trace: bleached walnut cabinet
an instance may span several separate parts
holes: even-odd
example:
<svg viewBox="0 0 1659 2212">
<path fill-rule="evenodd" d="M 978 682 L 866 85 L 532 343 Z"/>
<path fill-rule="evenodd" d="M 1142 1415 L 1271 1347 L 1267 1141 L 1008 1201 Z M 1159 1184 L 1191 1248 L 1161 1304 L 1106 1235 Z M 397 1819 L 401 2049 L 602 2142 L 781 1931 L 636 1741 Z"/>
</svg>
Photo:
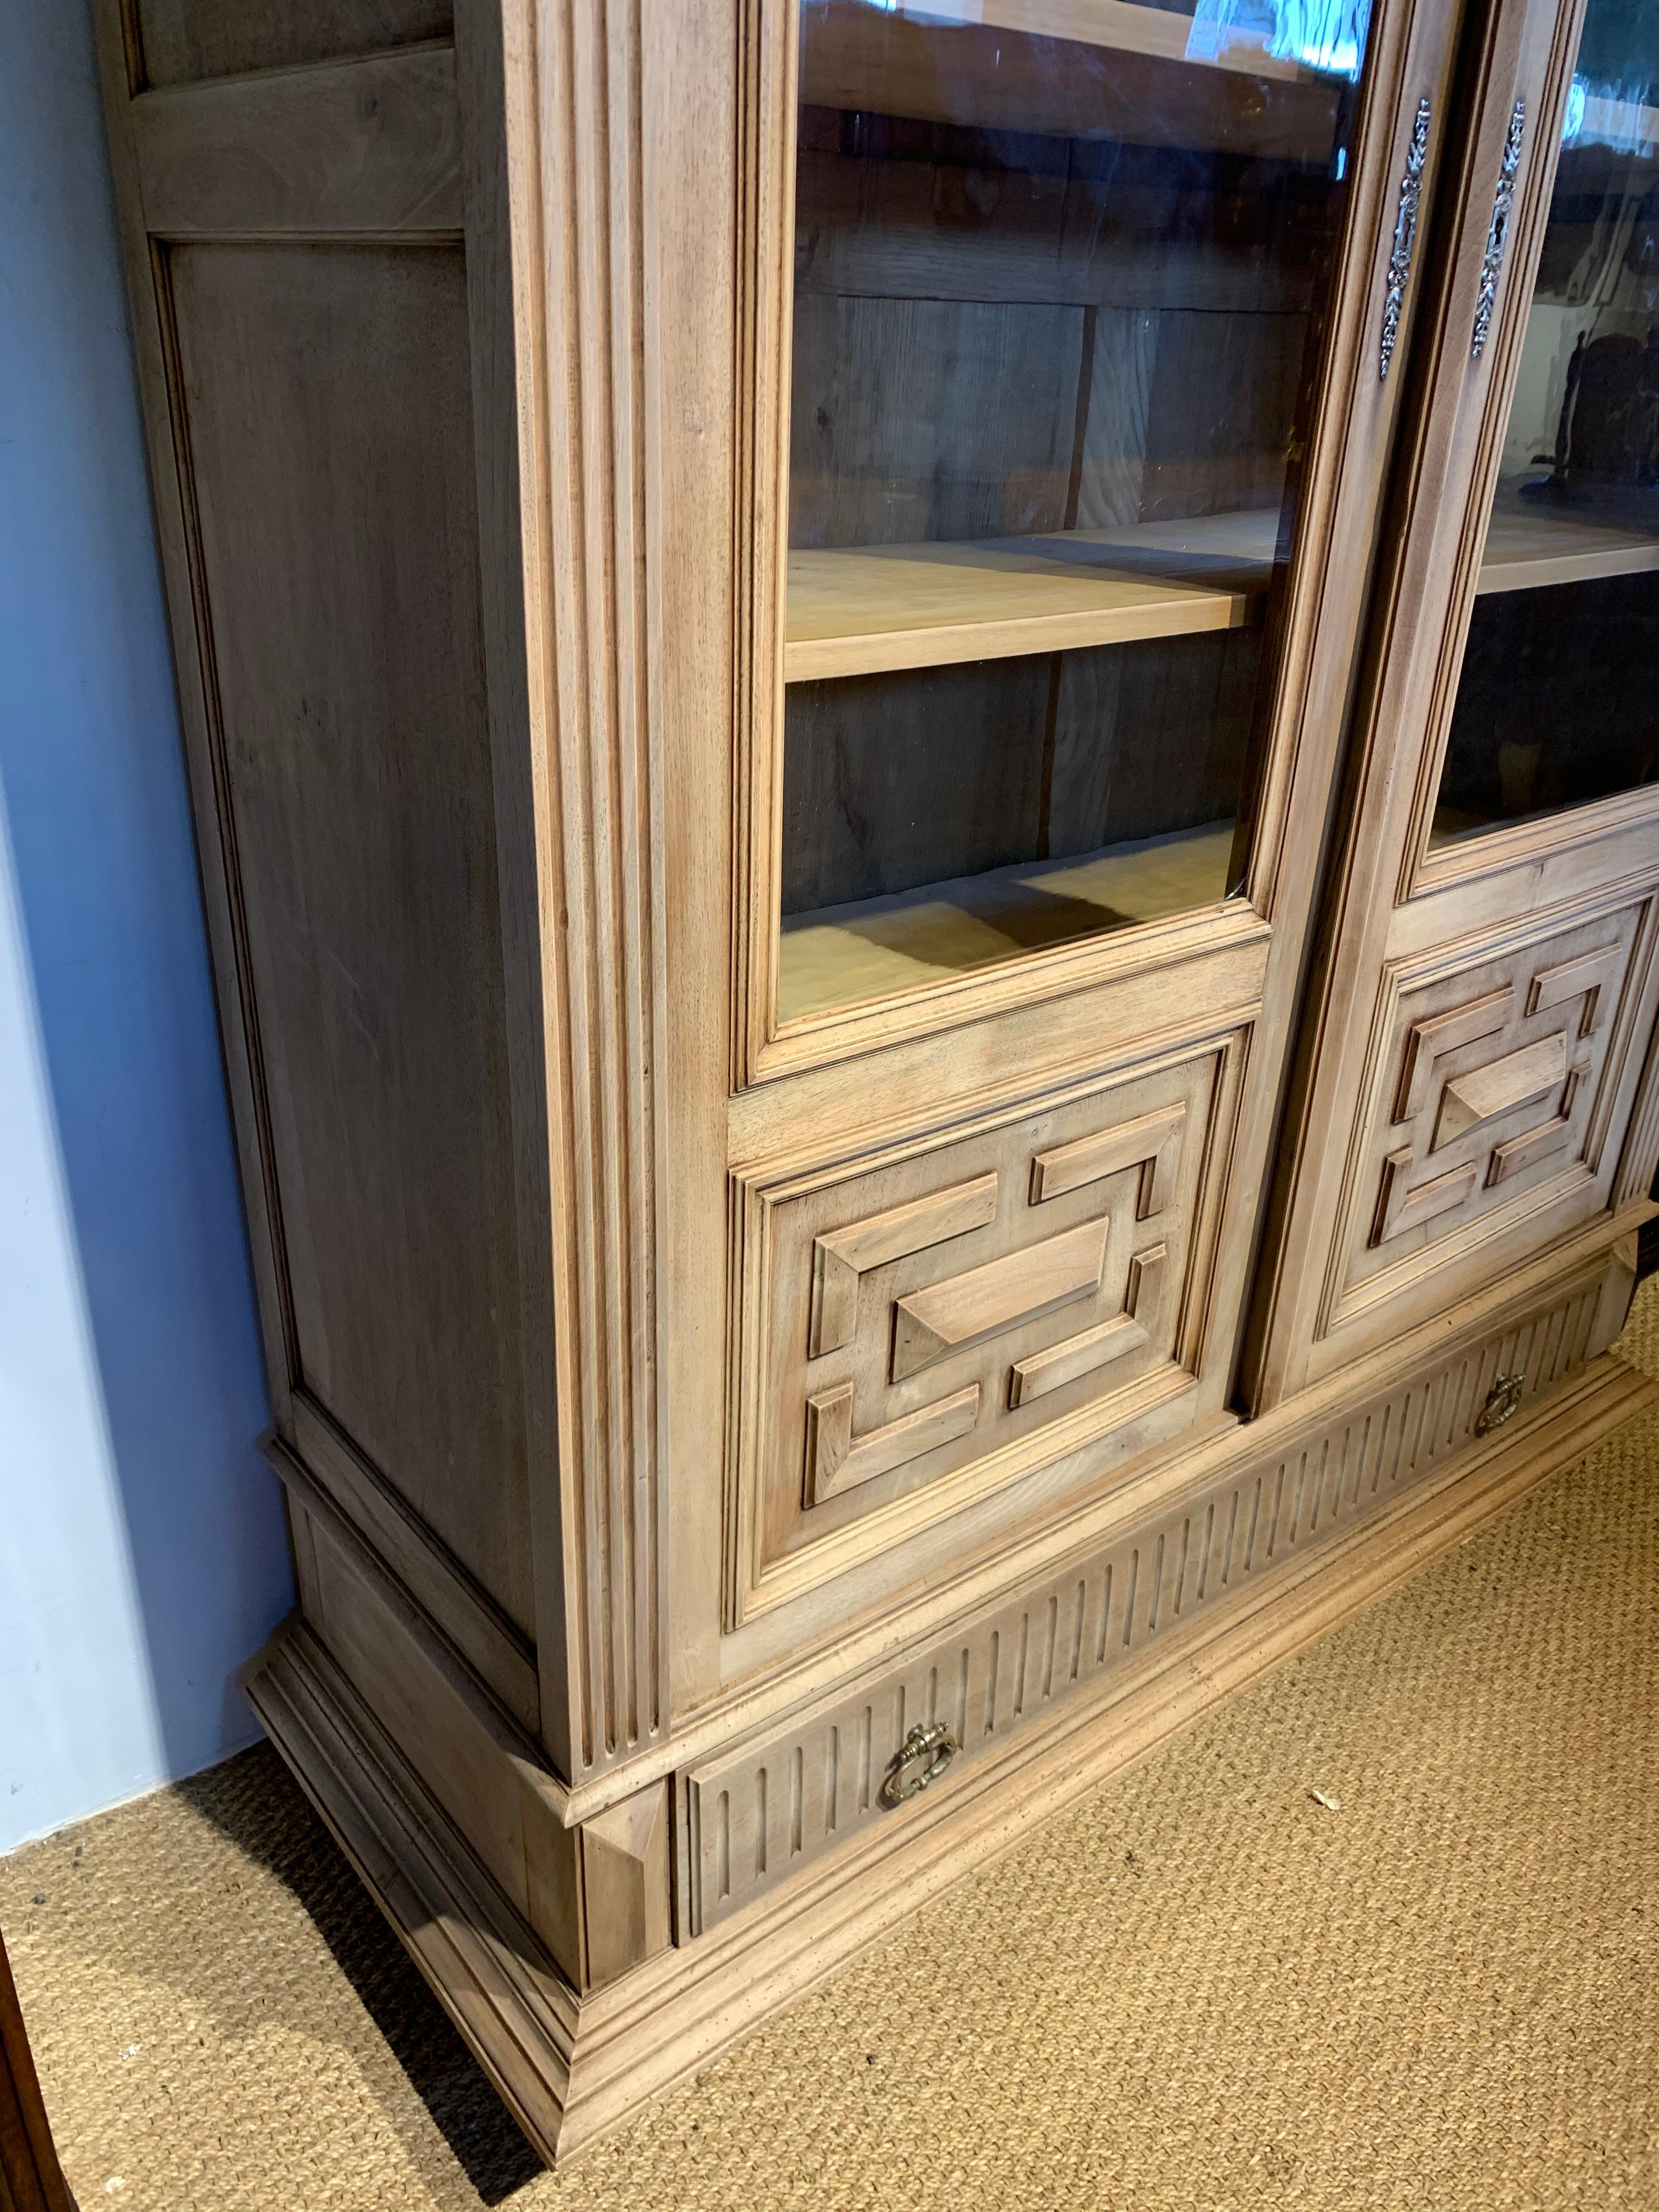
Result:
<svg viewBox="0 0 1659 2212">
<path fill-rule="evenodd" d="M 529 2133 L 549 2154 L 574 2147 L 1196 1710 L 1340 1617 L 1632 1412 L 1646 1388 L 1611 1355 L 1658 1155 L 1659 698 L 1659 46 L 1625 0 L 1171 7 L 1106 0 L 98 0 L 111 131 L 221 1006 L 301 1604 L 247 1680 L 271 1734 Z"/>
</svg>

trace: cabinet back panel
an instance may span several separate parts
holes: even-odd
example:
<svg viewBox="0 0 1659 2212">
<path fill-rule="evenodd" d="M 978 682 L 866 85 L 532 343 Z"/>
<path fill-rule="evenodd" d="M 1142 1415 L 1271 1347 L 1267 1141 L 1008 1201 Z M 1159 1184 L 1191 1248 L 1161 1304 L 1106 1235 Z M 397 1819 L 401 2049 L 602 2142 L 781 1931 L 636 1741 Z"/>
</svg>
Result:
<svg viewBox="0 0 1659 2212">
<path fill-rule="evenodd" d="M 1260 631 L 1249 629 L 793 685 L 784 793 L 782 911 L 787 916 L 1037 858 L 1047 861 L 1232 817 L 1238 805 L 1261 656 Z M 1178 776 L 1169 769 L 1177 748 L 1182 749 Z"/>
<path fill-rule="evenodd" d="M 137 0 L 144 84 L 159 87 L 235 73 L 364 54 L 422 40 L 449 36 L 453 27 L 453 0 Z"/>
<path fill-rule="evenodd" d="M 228 802 L 249 947 L 251 1030 L 260 1061 L 299 1379 L 521 1629 L 532 1620 L 511 1144 L 490 758 L 483 660 L 465 264 L 460 246 L 202 245 L 174 248 L 169 266 L 222 738 L 222 806 Z"/>
</svg>

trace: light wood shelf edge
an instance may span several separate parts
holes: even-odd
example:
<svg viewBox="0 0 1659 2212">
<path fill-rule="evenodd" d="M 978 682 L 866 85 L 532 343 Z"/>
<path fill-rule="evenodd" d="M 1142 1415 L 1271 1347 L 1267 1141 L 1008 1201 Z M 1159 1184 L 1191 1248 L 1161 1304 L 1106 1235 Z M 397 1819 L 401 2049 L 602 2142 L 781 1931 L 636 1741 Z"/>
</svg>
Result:
<svg viewBox="0 0 1659 2212">
<path fill-rule="evenodd" d="M 935 544 L 792 552 L 783 660 L 786 684 L 1217 631 L 1247 624 L 1271 575 L 1279 516 L 1270 509 L 1173 524 L 965 544 Z M 1510 505 L 1493 514 L 1476 591 L 1481 596 L 1659 569 L 1659 536 L 1544 508 L 1519 511 Z M 1120 562 L 1092 571 L 1082 562 L 1042 550 L 1063 543 L 1073 549 L 1094 544 L 1123 554 Z M 1223 555 L 1234 563 L 1223 581 L 1202 582 L 1202 566 Z M 1185 537 L 1194 562 L 1183 577 L 1170 568 Z"/>
</svg>

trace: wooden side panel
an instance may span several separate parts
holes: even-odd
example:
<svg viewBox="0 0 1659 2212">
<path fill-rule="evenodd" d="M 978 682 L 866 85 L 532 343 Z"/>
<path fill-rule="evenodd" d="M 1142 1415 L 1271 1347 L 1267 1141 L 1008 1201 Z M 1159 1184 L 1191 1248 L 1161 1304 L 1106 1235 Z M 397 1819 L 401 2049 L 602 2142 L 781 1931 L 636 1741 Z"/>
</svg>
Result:
<svg viewBox="0 0 1659 2212">
<path fill-rule="evenodd" d="M 522 1632 L 532 1622 L 514 1199 L 492 789 L 482 650 L 465 263 L 459 246 L 236 243 L 175 246 L 167 260 L 222 753 L 220 765 L 250 949 L 252 1027 L 263 1078 L 297 1378 Z"/>
<path fill-rule="evenodd" d="M 323 69 L 270 72 L 138 99 L 129 110 L 145 222 L 151 234 L 167 239 L 256 234 L 304 238 L 460 229 L 463 216 L 461 131 L 453 50 L 444 46 L 368 58 Z"/>
<path fill-rule="evenodd" d="M 21 2010 L 3 1942 L 0 1939 L 0 2212 L 76 2212 L 75 2202 L 60 2167 L 27 2036 Z"/>
<path fill-rule="evenodd" d="M 212 76 L 322 61 L 449 34 L 453 20 L 453 0 L 135 0 L 138 37 L 129 64 L 136 88 L 190 82 Z"/>
</svg>

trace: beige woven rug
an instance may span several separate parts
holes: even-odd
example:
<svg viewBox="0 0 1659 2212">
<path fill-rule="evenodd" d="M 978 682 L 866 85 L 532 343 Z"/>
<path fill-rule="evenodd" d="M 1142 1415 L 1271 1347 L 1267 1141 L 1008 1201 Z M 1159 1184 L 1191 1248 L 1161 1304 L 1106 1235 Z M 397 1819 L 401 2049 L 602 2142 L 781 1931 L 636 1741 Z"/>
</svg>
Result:
<svg viewBox="0 0 1659 2212">
<path fill-rule="evenodd" d="M 428 2207 L 770 2212 L 772 2208 L 1092 2208 L 1459 2212 L 1566 2206 L 1659 2210 L 1659 1418 L 1650 1418 L 1549 1483 L 1394 1595 L 1093 1796 L 556 2178 L 541 2170 L 276 1759 L 264 1750 L 0 1861 L 0 1909 L 64 2156 L 84 2212 L 290 2212 Z M 1625 1350 L 1659 1372 L 1659 1284 L 1645 1290 Z"/>
</svg>

